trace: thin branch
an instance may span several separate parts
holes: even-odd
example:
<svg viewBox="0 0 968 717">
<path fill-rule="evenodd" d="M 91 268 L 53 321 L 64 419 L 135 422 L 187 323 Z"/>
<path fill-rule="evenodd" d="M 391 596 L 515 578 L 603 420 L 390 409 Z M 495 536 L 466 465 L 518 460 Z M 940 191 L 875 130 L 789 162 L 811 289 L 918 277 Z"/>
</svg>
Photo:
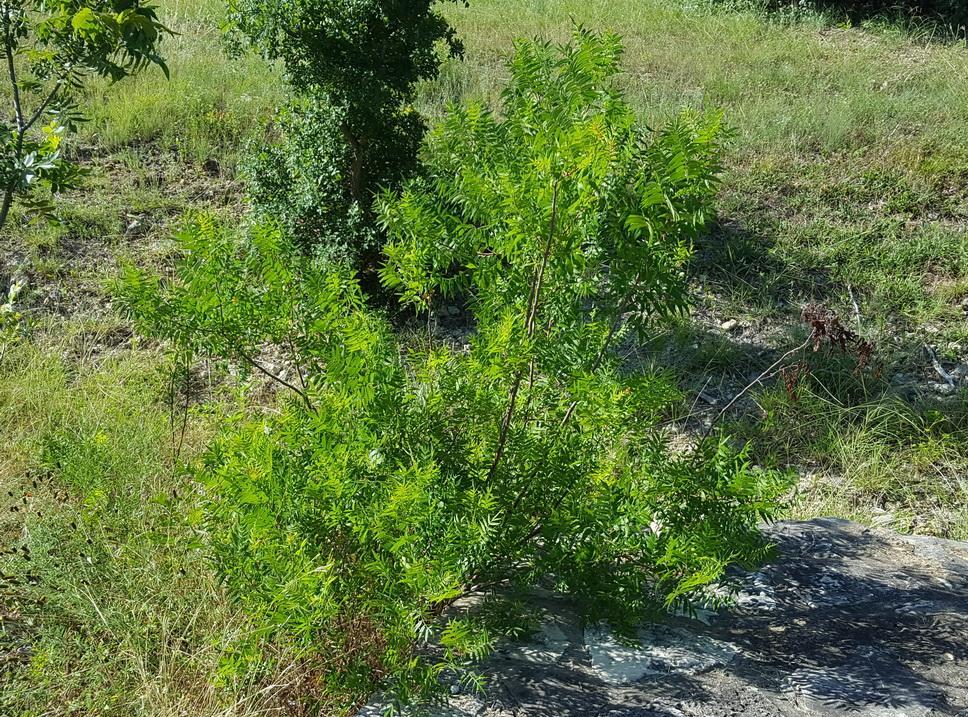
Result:
<svg viewBox="0 0 968 717">
<path fill-rule="evenodd" d="M 221 305 L 218 305 L 219 321 L 221 325 L 213 331 L 225 341 L 233 355 L 272 380 L 296 393 L 304 402 L 309 409 L 315 412 L 315 407 L 310 398 L 307 391 L 304 391 L 281 377 L 271 372 L 246 353 L 236 346 L 237 341 L 231 337 L 224 328 L 224 318 Z M 196 331 L 197 327 L 169 318 L 179 328 Z"/>
<path fill-rule="evenodd" d="M 304 392 L 308 390 L 299 358 L 291 337 L 287 336 L 287 341 L 295 368 L 296 369 L 300 384 Z"/>
<path fill-rule="evenodd" d="M 174 461 L 179 459 L 183 448 L 186 436 L 191 397 L 190 393 L 191 389 L 191 368 L 187 360 L 184 365 L 185 375 L 185 385 L 184 389 L 185 397 L 179 438 L 176 451 L 174 455 Z"/>
<path fill-rule="evenodd" d="M 175 385 L 177 366 L 173 366 L 169 380 L 169 425 L 171 436 L 172 463 L 177 462 L 176 451 L 176 445 L 175 412 L 176 390 Z"/>
<path fill-rule="evenodd" d="M 12 20 L 11 16 L 12 10 L 8 8 L 4 16 L 5 52 L 6 56 L 8 73 L 12 89 L 12 97 L 14 105 L 18 135 L 22 135 L 25 130 L 25 124 L 21 101 L 20 90 L 18 82 L 14 58 L 14 41 L 11 24 Z"/>
<path fill-rule="evenodd" d="M 517 399 L 523 379 L 524 371 L 519 370 L 512 385 L 509 395 L 508 405 L 503 417 L 499 433 L 497 450 L 488 473 L 488 481 L 490 482 L 494 477 L 505 453 L 510 427 L 516 407 Z"/>
<path fill-rule="evenodd" d="M 245 353 L 240 350 L 236 349 L 235 354 L 246 363 L 270 379 L 291 390 L 299 396 L 310 410 L 315 411 L 315 407 L 307 393 L 283 378 L 269 371 L 264 367 Z"/>
<path fill-rule="evenodd" d="M 269 371 L 239 348 L 235 346 L 234 351 L 238 357 L 264 375 L 296 393 L 303 401 L 310 410 L 315 412 L 315 407 L 307 393 L 281 377 Z M 232 347 L 237 342 L 226 332 L 223 308 L 220 293 L 216 293 L 219 299 L 217 306 L 219 326 L 218 332 L 226 342 L 226 345 Z M 220 291 L 220 284 L 216 283 L 217 292 Z"/>
<path fill-rule="evenodd" d="M 632 291 L 631 288 L 622 301 L 616 318 L 603 344 L 588 370 L 593 373 L 599 369 L 609 351 L 611 344 L 624 322 L 623 318 L 631 298 Z M 533 481 L 533 477 L 546 465 L 544 460 L 532 473 L 522 489 L 516 497 L 514 502 L 502 521 L 502 532 L 508 516 L 516 512 L 529 492 L 529 488 Z M 570 406 L 564 417 L 557 427 L 558 431 L 562 430 L 571 420 L 578 405 L 579 401 L 575 399 Z M 539 519 L 526 536 L 515 545 L 514 549 L 533 539 L 540 531 L 542 523 Z M 568 489 L 557 499 L 555 509 L 560 505 L 572 489 Z"/>
<path fill-rule="evenodd" d="M 698 445 L 702 445 L 709 436 L 715 426 L 741 398 L 767 378 L 789 358 L 799 352 L 804 350 L 813 343 L 815 337 L 811 334 L 802 344 L 784 354 L 775 362 L 742 390 L 719 412 L 706 429 L 700 439 Z"/>
<path fill-rule="evenodd" d="M 536 320 L 545 273 L 549 262 L 557 227 L 559 183 L 556 179 L 553 190 L 552 211 L 548 235 L 541 262 L 533 279 L 528 311 L 526 319 L 526 336 L 530 340 L 534 337 L 536 326 Z M 495 456 L 488 474 L 488 482 L 493 479 L 504 456 L 511 425 L 516 408 L 518 395 L 524 378 L 525 370 L 521 367 L 516 375 L 509 393 L 508 405 L 502 420 Z"/>
<path fill-rule="evenodd" d="M 36 110 L 29 120 L 25 123 L 24 130 L 25 133 L 31 129 L 33 125 L 37 122 L 53 101 L 60 90 L 62 86 L 60 80 L 58 80 L 54 87 Z"/>
<path fill-rule="evenodd" d="M 550 258 L 557 226 L 559 184 L 556 182 L 553 189 L 552 210 L 548 237 L 545 248 L 535 281 L 534 281 L 530 307 L 526 326 L 528 339 L 533 338 L 536 330 L 536 320 L 544 278 Z"/>
<path fill-rule="evenodd" d="M 17 130 L 16 134 L 17 138 L 14 159 L 19 164 L 23 152 L 24 136 L 24 124 L 20 93 L 13 53 L 14 40 L 11 25 L 11 9 L 7 8 L 3 18 L 5 51 L 7 62 L 8 73 L 12 89 L 12 96 L 15 110 Z M 0 207 L 0 229 L 5 226 L 13 200 L 17 181 L 12 175 L 7 181 L 4 191 L 3 201 Z"/>
<path fill-rule="evenodd" d="M 529 363 L 528 376 L 527 399 L 523 410 L 524 414 L 522 425 L 526 427 L 530 424 L 532 416 L 531 408 L 534 396 L 534 388 L 536 380 L 536 362 L 533 355 Z"/>
<path fill-rule="evenodd" d="M 708 437 L 715 425 L 740 398 L 770 375 L 788 358 L 798 352 L 807 348 L 813 340 L 812 335 L 801 345 L 785 354 L 744 389 L 715 417 L 697 445 L 701 446 Z M 542 521 L 538 520 L 527 534 L 517 542 L 515 549 L 533 540 L 539 533 L 543 525 Z M 573 490 L 573 486 L 560 494 L 556 500 L 551 512 L 559 507 Z M 595 362 L 603 360 L 608 345 L 614 337 L 616 331 L 613 326 L 613 331 Z M 575 401 L 561 425 L 562 428 L 574 412 Z M 515 507 L 520 501 L 522 496 L 519 495 Z"/>
</svg>

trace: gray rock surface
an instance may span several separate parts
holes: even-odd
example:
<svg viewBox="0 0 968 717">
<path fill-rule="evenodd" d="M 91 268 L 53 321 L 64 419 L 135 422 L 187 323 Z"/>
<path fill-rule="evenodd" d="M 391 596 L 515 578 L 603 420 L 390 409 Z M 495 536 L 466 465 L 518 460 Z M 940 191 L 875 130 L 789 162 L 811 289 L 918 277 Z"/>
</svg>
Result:
<svg viewBox="0 0 968 717">
<path fill-rule="evenodd" d="M 747 715 L 754 717 L 810 717 L 820 715 L 864 717 L 968 717 L 968 544 L 899 535 L 838 520 L 780 524 L 768 529 L 780 552 L 777 561 L 756 573 L 735 575 L 742 589 L 734 607 L 701 619 L 673 618 L 666 624 L 642 628 L 639 648 L 621 644 L 606 628 L 582 626 L 563 603 L 546 600 L 547 623 L 530 645 L 509 646 L 495 653 L 482 669 L 491 679 L 485 696 L 457 695 L 439 715 L 451 717 L 721 717 Z"/>
</svg>

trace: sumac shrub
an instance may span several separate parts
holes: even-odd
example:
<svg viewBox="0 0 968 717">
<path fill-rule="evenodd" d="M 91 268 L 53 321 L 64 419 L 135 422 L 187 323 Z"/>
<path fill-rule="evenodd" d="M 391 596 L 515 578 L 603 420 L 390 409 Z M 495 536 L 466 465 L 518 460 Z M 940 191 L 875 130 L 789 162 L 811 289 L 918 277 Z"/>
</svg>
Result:
<svg viewBox="0 0 968 717">
<path fill-rule="evenodd" d="M 656 132 L 641 126 L 612 84 L 622 51 L 618 38 L 579 31 L 567 46 L 519 42 L 500 117 L 480 105 L 453 109 L 428 140 L 426 176 L 380 198 L 380 215 L 390 238 L 383 280 L 421 310 L 439 295 L 463 294 L 477 319 L 467 348 L 427 339 L 402 344 L 385 320 L 367 308 L 354 278 L 296 252 L 277 231 L 263 227 L 246 238 L 204 219 L 180 238 L 186 253 L 172 282 L 135 274 L 129 278 L 126 301 L 147 333 L 172 339 L 181 350 L 224 358 L 272 374 L 260 356 L 272 346 L 277 376 L 297 394 L 277 415 L 239 419 L 226 426 L 199 473 L 209 496 L 206 526 L 216 562 L 231 591 L 263 624 L 328 658 L 325 685 L 361 693 L 380 685 L 403 701 L 436 694 L 443 674 L 470 676 L 469 668 L 494 642 L 493 625 L 474 616 L 443 619 L 447 606 L 469 593 L 542 585 L 573 597 L 590 618 L 630 627 L 649 611 L 687 604 L 735 563 L 752 564 L 766 555 L 756 524 L 774 512 L 781 485 L 774 475 L 754 469 L 724 442 L 705 440 L 697 450 L 671 450 L 659 425 L 679 393 L 667 376 L 624 373 L 613 349 L 623 336 L 687 305 L 682 265 L 711 211 L 723 133 L 718 116 L 683 115 Z"/>
<path fill-rule="evenodd" d="M 243 170 L 249 180 L 254 208 L 262 217 L 271 217 L 300 248 L 368 270 L 375 269 L 381 242 L 371 209 L 375 193 L 382 187 L 394 187 L 413 173 L 425 125 L 412 106 L 416 82 L 436 77 L 441 59 L 441 45 L 453 56 L 463 51 L 451 28 L 436 9 L 436 0 L 229 0 L 232 25 L 240 35 L 269 59 L 282 61 L 295 99 L 280 112 L 277 123 L 282 138 L 252 154 Z"/>
</svg>

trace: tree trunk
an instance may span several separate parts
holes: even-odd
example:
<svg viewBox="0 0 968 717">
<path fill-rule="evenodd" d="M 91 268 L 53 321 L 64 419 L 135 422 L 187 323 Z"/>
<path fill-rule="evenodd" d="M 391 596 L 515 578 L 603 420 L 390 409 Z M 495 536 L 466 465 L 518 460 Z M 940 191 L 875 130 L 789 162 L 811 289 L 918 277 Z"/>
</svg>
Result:
<svg viewBox="0 0 968 717">
<path fill-rule="evenodd" d="M 364 204 L 362 194 L 364 181 L 364 166 L 363 149 L 362 144 L 358 138 L 353 134 L 348 125 L 344 123 L 341 128 L 344 136 L 352 151 L 352 159 L 350 168 L 349 185 L 351 197 L 366 210 L 368 207 Z"/>
<path fill-rule="evenodd" d="M 0 206 L 0 231 L 4 228 L 11 208 L 14 194 L 12 186 L 8 185 L 4 191 L 4 196 L 2 206 Z"/>
</svg>

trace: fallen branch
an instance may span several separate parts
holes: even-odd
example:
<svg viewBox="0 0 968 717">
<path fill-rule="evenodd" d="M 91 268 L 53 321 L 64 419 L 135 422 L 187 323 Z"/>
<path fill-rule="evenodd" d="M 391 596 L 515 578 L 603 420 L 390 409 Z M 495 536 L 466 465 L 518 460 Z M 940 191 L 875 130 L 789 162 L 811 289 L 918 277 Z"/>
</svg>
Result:
<svg viewBox="0 0 968 717">
<path fill-rule="evenodd" d="M 735 404 L 745 395 L 756 386 L 769 377 L 790 357 L 799 352 L 806 350 L 814 341 L 814 336 L 812 333 L 802 344 L 787 352 L 737 394 L 716 416 L 710 423 L 700 440 L 700 445 L 707 439 L 713 429 Z"/>
</svg>

